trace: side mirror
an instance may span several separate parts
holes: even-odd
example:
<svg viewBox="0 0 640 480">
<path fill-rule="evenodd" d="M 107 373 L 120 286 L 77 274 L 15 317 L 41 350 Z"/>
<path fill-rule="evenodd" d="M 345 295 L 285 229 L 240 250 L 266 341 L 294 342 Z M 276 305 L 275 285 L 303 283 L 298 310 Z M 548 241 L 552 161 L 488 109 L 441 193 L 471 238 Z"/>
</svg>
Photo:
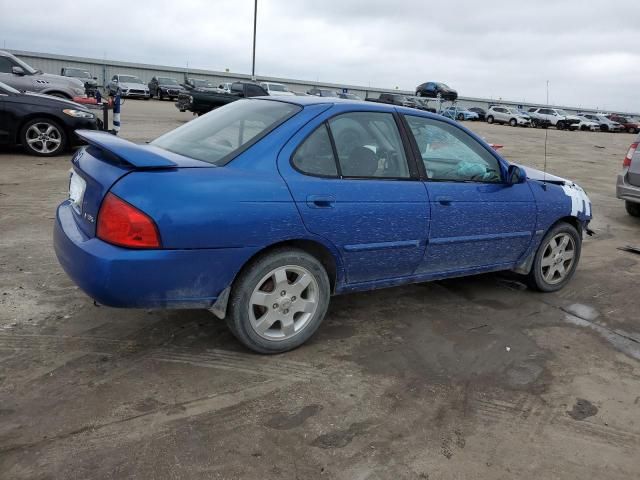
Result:
<svg viewBox="0 0 640 480">
<path fill-rule="evenodd" d="M 526 174 L 523 169 L 516 165 L 509 165 L 507 175 L 507 184 L 510 185 L 525 183 L 526 179 Z"/>
<path fill-rule="evenodd" d="M 12 73 L 19 76 L 24 76 L 25 74 L 25 72 L 23 68 L 18 66 L 13 66 L 12 69 Z"/>
<path fill-rule="evenodd" d="M 94 76 L 93 78 L 92 76 L 93 80 L 97 80 L 98 78 Z"/>
</svg>

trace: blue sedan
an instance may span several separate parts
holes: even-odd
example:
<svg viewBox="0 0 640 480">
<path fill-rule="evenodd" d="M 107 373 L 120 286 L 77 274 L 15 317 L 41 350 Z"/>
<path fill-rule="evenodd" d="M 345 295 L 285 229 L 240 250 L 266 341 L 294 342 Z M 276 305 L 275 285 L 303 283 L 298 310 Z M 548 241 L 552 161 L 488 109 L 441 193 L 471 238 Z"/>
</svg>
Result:
<svg viewBox="0 0 640 480">
<path fill-rule="evenodd" d="M 532 287 L 546 292 L 560 289 L 573 277 L 580 256 L 582 235 L 591 219 L 591 201 L 574 182 L 506 162 L 480 138 L 454 121 L 412 108 L 318 97 L 271 97 L 239 100 L 192 121 L 142 147 L 103 132 L 79 131 L 88 144 L 73 156 L 68 199 L 58 207 L 54 235 L 55 253 L 66 272 L 84 292 L 101 304 L 117 307 L 158 308 L 204 308 L 225 319 L 238 340 L 256 352 L 273 353 L 294 349 L 312 336 L 325 316 L 331 295 L 492 271 L 511 270 L 522 274 Z"/>
</svg>

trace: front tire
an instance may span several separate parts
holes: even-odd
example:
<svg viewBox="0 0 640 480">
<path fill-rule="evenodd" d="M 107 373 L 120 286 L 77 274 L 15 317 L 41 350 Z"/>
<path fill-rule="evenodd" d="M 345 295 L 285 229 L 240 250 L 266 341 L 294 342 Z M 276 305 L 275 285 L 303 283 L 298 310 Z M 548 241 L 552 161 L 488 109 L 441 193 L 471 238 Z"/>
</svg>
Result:
<svg viewBox="0 0 640 480">
<path fill-rule="evenodd" d="M 279 353 L 295 349 L 307 341 L 315 332 L 324 318 L 329 304 L 330 285 L 326 270 L 316 258 L 301 250 L 295 249 L 279 249 L 263 255 L 246 267 L 235 282 L 230 296 L 227 323 L 234 336 L 244 345 L 255 352 L 267 354 Z"/>
<path fill-rule="evenodd" d="M 640 217 L 640 204 L 628 201 L 625 201 L 625 207 L 628 214 L 634 217 Z"/>
<path fill-rule="evenodd" d="M 23 147 L 28 154 L 44 157 L 56 156 L 65 150 L 67 143 L 67 135 L 64 129 L 59 123 L 48 118 L 36 118 L 27 122 L 22 128 L 20 134 L 21 143 Z"/>
<path fill-rule="evenodd" d="M 457 120 L 460 121 L 464 121 L 464 114 L 461 113 L 457 115 Z"/>
<path fill-rule="evenodd" d="M 515 127 L 517 127 L 517 120 L 515 119 L 511 119 L 509 122 L 510 126 Z"/>
<path fill-rule="evenodd" d="M 553 292 L 561 289 L 570 281 L 574 274 L 580 258 L 582 240 L 576 228 L 564 221 L 554 226 L 545 236 L 540 244 L 533 263 L 532 268 L 527 277 L 527 282 L 531 288 L 544 292 Z"/>
</svg>

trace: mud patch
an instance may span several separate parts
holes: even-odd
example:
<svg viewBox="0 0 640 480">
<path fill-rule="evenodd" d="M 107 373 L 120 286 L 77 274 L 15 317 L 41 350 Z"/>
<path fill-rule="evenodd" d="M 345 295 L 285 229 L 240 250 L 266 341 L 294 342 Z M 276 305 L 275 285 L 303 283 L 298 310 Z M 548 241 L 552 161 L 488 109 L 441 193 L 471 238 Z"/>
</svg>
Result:
<svg viewBox="0 0 640 480">
<path fill-rule="evenodd" d="M 583 399 L 577 399 L 571 411 L 566 412 L 568 415 L 575 420 L 580 421 L 592 416 L 596 415 L 598 411 L 597 407 L 587 400 Z"/>
<path fill-rule="evenodd" d="M 301 426 L 306 420 L 320 412 L 323 409 L 321 405 L 314 404 L 303 407 L 300 411 L 293 414 L 290 414 L 286 412 L 279 412 L 273 415 L 264 425 L 268 427 L 279 430 L 289 430 Z"/>
<path fill-rule="evenodd" d="M 346 446 L 357 436 L 364 434 L 371 426 L 371 424 L 367 422 L 357 422 L 350 425 L 348 429 L 344 430 L 338 430 L 321 435 L 314 439 L 311 445 L 325 449 L 336 448 L 342 448 Z"/>
</svg>

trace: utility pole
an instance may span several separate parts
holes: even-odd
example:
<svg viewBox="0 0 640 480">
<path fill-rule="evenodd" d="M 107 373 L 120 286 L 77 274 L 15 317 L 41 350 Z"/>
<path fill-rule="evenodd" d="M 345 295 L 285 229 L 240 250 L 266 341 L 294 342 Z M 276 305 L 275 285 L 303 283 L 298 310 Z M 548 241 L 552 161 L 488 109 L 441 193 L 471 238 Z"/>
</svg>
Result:
<svg viewBox="0 0 640 480">
<path fill-rule="evenodd" d="M 257 4 L 258 0 L 254 0 L 254 14 L 253 37 L 253 43 L 252 66 L 252 76 L 251 74 L 252 81 L 256 81 L 255 70 L 255 62 L 256 42 L 256 38 L 257 16 Z"/>
</svg>

